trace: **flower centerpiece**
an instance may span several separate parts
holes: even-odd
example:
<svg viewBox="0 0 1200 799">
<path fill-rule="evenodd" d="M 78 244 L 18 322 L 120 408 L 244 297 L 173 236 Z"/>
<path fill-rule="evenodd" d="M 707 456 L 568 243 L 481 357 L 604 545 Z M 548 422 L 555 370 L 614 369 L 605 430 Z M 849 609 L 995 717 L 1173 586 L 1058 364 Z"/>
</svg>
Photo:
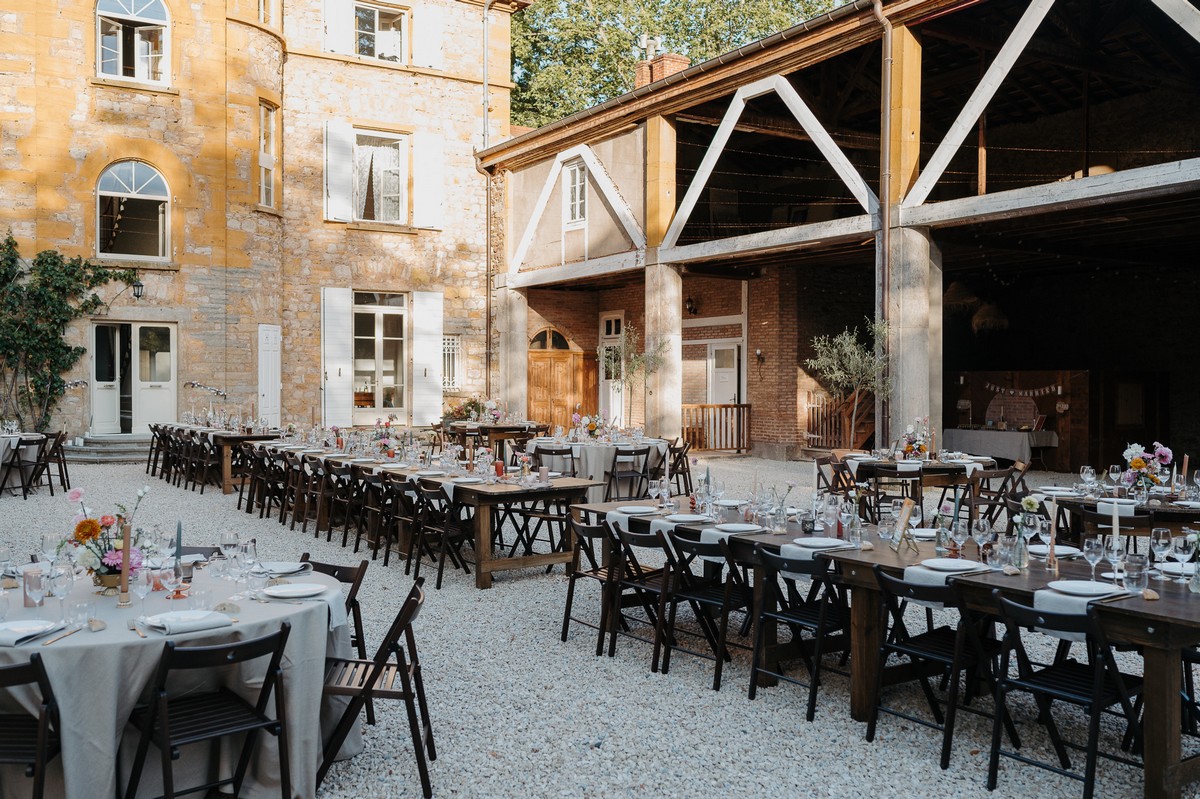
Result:
<svg viewBox="0 0 1200 799">
<path fill-rule="evenodd" d="M 374 425 L 373 436 L 376 447 L 383 453 L 387 453 L 390 457 L 394 452 L 396 441 L 393 435 L 392 426 L 398 419 L 397 414 L 389 414 L 386 420 L 378 417 Z"/>
<path fill-rule="evenodd" d="M 135 570 L 141 566 L 144 557 L 141 549 L 131 543 L 129 553 L 124 552 L 122 529 L 125 524 L 131 524 L 142 500 L 149 491 L 149 486 L 144 486 L 137 491 L 137 498 L 131 510 L 121 503 L 116 504 L 116 513 L 93 516 L 91 511 L 83 502 L 85 491 L 81 488 L 70 489 L 67 496 L 68 500 L 79 505 L 80 511 L 74 518 L 74 530 L 72 536 L 63 544 L 75 547 L 75 561 L 94 576 L 98 583 L 108 588 L 115 588 L 115 581 L 119 578 L 124 559 L 128 555 L 130 569 Z"/>
<path fill-rule="evenodd" d="M 916 459 L 924 458 L 929 450 L 929 432 L 928 427 L 929 417 L 916 417 L 913 424 L 908 425 L 901 438 L 902 450 L 905 458 Z"/>
<path fill-rule="evenodd" d="M 1172 463 L 1173 454 L 1171 449 L 1156 441 L 1151 452 L 1138 443 L 1129 444 L 1123 454 L 1128 467 L 1122 476 L 1122 482 L 1131 489 L 1142 488 L 1148 489 L 1152 487 L 1165 484 L 1168 478 L 1166 467 Z"/>
<path fill-rule="evenodd" d="M 572 423 L 574 427 L 583 431 L 590 437 L 594 438 L 598 435 L 601 426 L 599 417 L 588 415 L 581 415 L 577 410 L 572 417 Z"/>
<path fill-rule="evenodd" d="M 479 419 L 486 411 L 484 404 L 476 395 L 456 405 L 448 405 L 443 414 L 443 422 L 460 421 L 466 421 L 472 418 Z"/>
</svg>

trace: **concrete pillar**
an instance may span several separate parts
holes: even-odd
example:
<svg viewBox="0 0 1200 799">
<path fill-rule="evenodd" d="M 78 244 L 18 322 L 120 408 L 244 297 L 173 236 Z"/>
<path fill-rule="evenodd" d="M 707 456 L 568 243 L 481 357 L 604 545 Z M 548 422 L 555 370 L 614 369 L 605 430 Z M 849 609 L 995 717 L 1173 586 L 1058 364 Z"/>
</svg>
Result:
<svg viewBox="0 0 1200 799">
<path fill-rule="evenodd" d="M 499 337 L 498 373 L 496 387 L 498 396 L 508 402 L 511 411 L 520 413 L 522 418 L 528 418 L 528 332 L 527 328 L 528 300 L 524 292 L 516 289 L 502 288 L 496 292 L 497 303 L 496 326 Z"/>
<path fill-rule="evenodd" d="M 644 345 L 650 350 L 659 342 L 666 342 L 662 366 L 649 377 L 646 386 L 646 433 L 671 440 L 681 434 L 682 374 L 682 277 L 671 265 L 653 264 L 647 266 L 644 273 L 645 309 Z"/>
<path fill-rule="evenodd" d="M 940 250 L 926 229 L 894 228 L 891 233 L 891 259 L 887 317 L 890 323 L 892 392 L 890 402 L 890 437 L 894 440 L 918 417 L 928 416 L 930 427 L 941 441 L 942 412 L 942 263 Z"/>
</svg>

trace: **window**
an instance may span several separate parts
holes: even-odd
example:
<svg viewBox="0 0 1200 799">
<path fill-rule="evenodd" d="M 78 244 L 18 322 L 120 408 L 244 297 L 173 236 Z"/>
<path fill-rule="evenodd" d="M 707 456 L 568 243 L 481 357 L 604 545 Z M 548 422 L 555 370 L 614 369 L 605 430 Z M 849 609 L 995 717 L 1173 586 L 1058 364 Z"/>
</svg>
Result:
<svg viewBox="0 0 1200 799">
<path fill-rule="evenodd" d="M 166 259 L 168 254 L 169 206 L 170 197 L 166 181 L 158 171 L 146 163 L 138 161 L 123 161 L 111 165 L 102 172 L 97 184 L 98 226 L 97 253 L 102 256 L 139 258 L 144 259 Z"/>
<path fill-rule="evenodd" d="M 587 203 L 587 170 L 582 161 L 577 161 L 567 165 L 565 170 L 566 178 L 564 183 L 566 216 L 565 220 L 568 225 L 581 225 L 586 221 Z"/>
<path fill-rule="evenodd" d="M 354 9 L 354 25 L 355 51 L 357 55 L 395 62 L 406 61 L 404 49 L 405 12 L 398 9 L 391 10 L 368 5 L 355 4 Z"/>
<path fill-rule="evenodd" d="M 355 292 L 353 315 L 353 361 L 354 405 L 355 409 L 374 409 L 384 414 L 405 408 L 405 334 L 407 303 L 407 295 L 372 292 Z"/>
<path fill-rule="evenodd" d="M 260 128 L 258 161 L 259 165 L 259 205 L 275 208 L 275 170 L 277 146 L 276 139 L 276 120 L 277 108 L 267 103 L 260 103 Z"/>
<path fill-rule="evenodd" d="M 356 130 L 354 145 L 354 216 L 358 220 L 409 224 L 409 140 L 408 136 L 378 132 L 365 132 Z"/>
<path fill-rule="evenodd" d="M 162 84 L 168 83 L 167 69 L 168 15 L 163 0 L 99 0 L 97 7 L 98 75 Z"/>
<path fill-rule="evenodd" d="M 274 20 L 274 5 L 277 0 L 258 0 L 258 19 L 259 23 L 269 26 L 273 24 Z"/>
<path fill-rule="evenodd" d="M 461 388 L 461 378 L 460 373 L 462 353 L 461 337 L 457 335 L 445 335 L 443 339 L 443 363 L 442 386 L 444 390 L 457 390 Z"/>
</svg>

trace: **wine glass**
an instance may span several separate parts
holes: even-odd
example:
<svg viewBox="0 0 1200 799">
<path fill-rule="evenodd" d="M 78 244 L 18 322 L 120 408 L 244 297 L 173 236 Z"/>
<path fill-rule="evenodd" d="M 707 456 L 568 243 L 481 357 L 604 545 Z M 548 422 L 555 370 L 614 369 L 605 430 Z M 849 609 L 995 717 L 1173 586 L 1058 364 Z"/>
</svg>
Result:
<svg viewBox="0 0 1200 799">
<path fill-rule="evenodd" d="M 233 557 L 239 550 L 240 540 L 239 534 L 235 531 L 227 531 L 222 532 L 220 539 L 220 546 L 223 553 L 229 558 Z"/>
<path fill-rule="evenodd" d="M 856 507 L 851 501 L 842 501 L 838 507 L 838 517 L 844 531 L 848 532 L 856 515 Z"/>
<path fill-rule="evenodd" d="M 182 565 L 177 558 L 167 558 L 164 562 L 160 575 L 160 579 L 164 587 L 168 592 L 166 599 L 171 600 L 181 599 L 184 597 L 178 593 L 182 585 L 183 581 Z"/>
<path fill-rule="evenodd" d="M 659 494 L 664 508 L 671 511 L 673 487 L 669 478 L 663 477 L 660 481 L 660 485 Z"/>
<path fill-rule="evenodd" d="M 657 501 L 660 491 L 660 485 L 658 480 L 650 480 L 647 489 L 649 497 L 656 502 L 656 507 L 661 508 L 663 504 Z"/>
<path fill-rule="evenodd" d="M 177 546 L 176 536 L 168 532 L 169 533 L 159 533 L 156 537 L 158 547 L 161 554 L 167 558 L 173 557 L 177 554 L 176 550 Z"/>
<path fill-rule="evenodd" d="M 1108 470 L 1108 474 L 1114 485 L 1114 496 L 1116 492 L 1116 488 L 1120 483 L 1121 477 L 1124 471 L 1119 464 L 1112 464 Z"/>
<path fill-rule="evenodd" d="M 963 548 L 969 536 L 968 522 L 956 520 L 951 525 L 951 537 L 955 544 L 960 557 L 962 557 Z"/>
<path fill-rule="evenodd" d="M 1167 559 L 1167 555 L 1171 548 L 1171 532 L 1169 528 L 1158 527 L 1151 530 L 1150 544 L 1156 565 L 1158 569 L 1155 573 L 1155 579 L 1163 582 L 1166 578 L 1161 570 L 1162 563 Z"/>
<path fill-rule="evenodd" d="M 63 540 L 62 536 L 56 533 L 46 533 L 41 536 L 41 551 L 44 557 L 47 562 L 53 561 L 56 558 L 58 549 Z"/>
<path fill-rule="evenodd" d="M 1095 468 L 1089 465 L 1085 465 L 1080 468 L 1080 476 L 1082 481 L 1089 491 L 1096 484 L 1097 477 Z"/>
<path fill-rule="evenodd" d="M 1103 540 L 1097 536 L 1092 536 L 1084 540 L 1083 545 L 1083 555 L 1086 562 L 1090 565 L 1092 574 L 1091 581 L 1096 582 L 1095 572 L 1097 564 L 1104 558 L 1104 551 Z"/>
<path fill-rule="evenodd" d="M 1104 557 L 1111 564 L 1114 577 L 1114 583 L 1118 581 L 1123 570 L 1125 551 L 1125 538 L 1118 534 L 1111 534 L 1105 537 Z"/>
<path fill-rule="evenodd" d="M 6 544 L 0 544 L 0 573 L 7 574 L 12 570 L 12 550 L 10 546 Z"/>
<path fill-rule="evenodd" d="M 899 519 L 901 513 L 903 508 L 903 499 L 893 499 L 890 505 L 890 509 L 893 520 Z"/>
<path fill-rule="evenodd" d="M 987 519 L 980 517 L 975 520 L 972 524 L 972 537 L 978 547 L 981 561 L 987 563 L 989 559 L 986 557 L 984 547 L 991 542 L 992 534 L 991 525 Z"/>
<path fill-rule="evenodd" d="M 1051 542 L 1051 524 L 1049 519 L 1038 519 L 1037 535 L 1039 539 L 1047 548 L 1047 554 L 1049 554 L 1049 546 Z"/>
<path fill-rule="evenodd" d="M 245 568 L 250 569 L 258 562 L 255 539 L 250 539 L 241 543 L 240 548 L 241 557 Z"/>
<path fill-rule="evenodd" d="M 49 577 L 49 586 L 54 595 L 58 599 L 60 612 L 59 617 L 60 623 L 65 621 L 65 599 L 74 582 L 74 568 L 68 561 L 59 560 L 52 564 Z"/>
<path fill-rule="evenodd" d="M 143 621 L 146 617 L 145 599 L 153 590 L 156 578 L 155 569 L 145 565 L 134 574 L 131 589 L 141 602 L 141 612 L 138 619 Z"/>
<path fill-rule="evenodd" d="M 1181 584 L 1185 584 L 1189 581 L 1184 564 L 1191 560 L 1196 551 L 1196 543 L 1189 534 L 1172 536 L 1169 556 L 1181 564 L 1179 577 L 1174 582 Z"/>
<path fill-rule="evenodd" d="M 33 604 L 36 605 L 40 603 L 45 595 L 47 587 L 47 582 L 46 575 L 39 569 L 31 569 L 23 574 L 23 581 L 25 593 Z"/>
</svg>

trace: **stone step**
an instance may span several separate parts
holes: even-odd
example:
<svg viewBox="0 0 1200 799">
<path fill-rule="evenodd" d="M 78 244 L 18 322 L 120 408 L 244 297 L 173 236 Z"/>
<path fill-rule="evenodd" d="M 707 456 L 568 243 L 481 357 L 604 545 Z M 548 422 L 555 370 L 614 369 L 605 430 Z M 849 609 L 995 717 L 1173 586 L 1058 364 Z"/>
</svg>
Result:
<svg viewBox="0 0 1200 799">
<path fill-rule="evenodd" d="M 65 456 L 68 462 L 97 464 L 102 463 L 124 463 L 145 462 L 148 454 L 151 440 L 150 435 L 120 435 L 116 436 L 85 436 L 83 446 L 77 446 L 71 441 L 64 446 Z"/>
</svg>

